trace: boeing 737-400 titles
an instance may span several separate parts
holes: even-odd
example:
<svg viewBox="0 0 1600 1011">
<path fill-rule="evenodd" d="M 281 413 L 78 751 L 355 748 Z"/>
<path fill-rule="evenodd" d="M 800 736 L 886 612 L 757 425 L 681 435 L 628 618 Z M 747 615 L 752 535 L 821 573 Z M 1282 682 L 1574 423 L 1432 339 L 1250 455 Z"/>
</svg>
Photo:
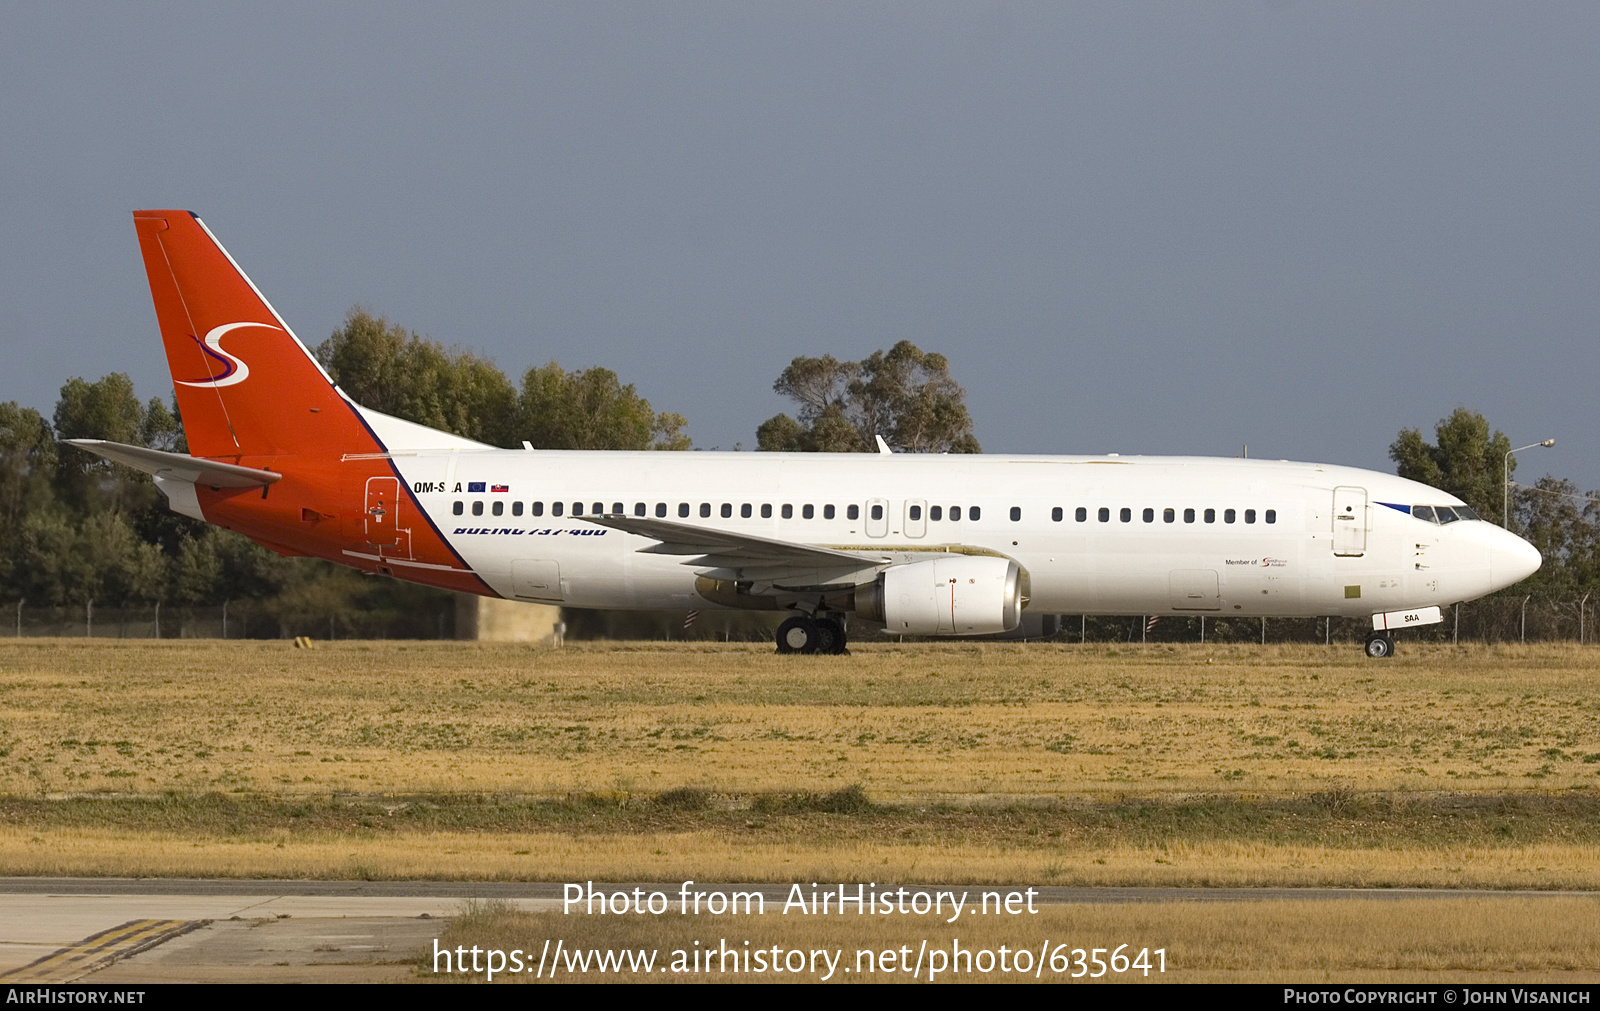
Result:
<svg viewBox="0 0 1600 1011">
<path fill-rule="evenodd" d="M 72 440 L 87 451 L 151 473 L 173 510 L 246 535 L 281 554 L 319 557 L 374 573 L 476 594 L 586 608 L 641 609 L 751 608 L 789 613 L 776 634 L 779 652 L 841 652 L 850 616 L 882 623 L 893 633 L 962 636 L 1012 631 L 1024 615 L 1358 616 L 1374 623 L 1365 651 L 1375 658 L 1393 653 L 1392 629 L 1439 622 L 1443 607 L 1490 593 L 1536 572 L 1541 558 L 1533 547 L 1439 490 L 1392 475 L 1314 463 L 1180 457 L 937 455 L 878 454 L 638 453 L 499 449 L 377 413 L 346 397 L 200 220 L 188 211 L 151 210 L 133 214 L 191 456 L 96 440 Z"/>
</svg>

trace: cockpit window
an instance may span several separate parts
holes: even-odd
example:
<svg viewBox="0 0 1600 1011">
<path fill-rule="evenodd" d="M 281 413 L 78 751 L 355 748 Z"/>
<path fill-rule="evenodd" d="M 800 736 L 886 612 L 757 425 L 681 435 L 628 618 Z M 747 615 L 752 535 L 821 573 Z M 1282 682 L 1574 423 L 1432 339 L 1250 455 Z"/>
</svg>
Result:
<svg viewBox="0 0 1600 1011">
<path fill-rule="evenodd" d="M 1476 520 L 1480 519 L 1477 513 L 1469 507 L 1463 506 L 1436 506 L 1417 505 L 1410 507 L 1410 514 L 1418 519 L 1439 524 L 1447 524 L 1462 520 Z"/>
</svg>

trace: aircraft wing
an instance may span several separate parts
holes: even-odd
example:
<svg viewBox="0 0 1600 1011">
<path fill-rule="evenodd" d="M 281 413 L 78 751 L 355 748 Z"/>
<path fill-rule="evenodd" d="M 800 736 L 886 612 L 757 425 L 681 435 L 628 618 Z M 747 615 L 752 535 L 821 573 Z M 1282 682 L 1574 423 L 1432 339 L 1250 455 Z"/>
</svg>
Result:
<svg viewBox="0 0 1600 1011">
<path fill-rule="evenodd" d="M 269 485 L 281 479 L 282 475 L 274 472 L 102 440 L 72 439 L 63 441 L 105 458 L 157 476 L 217 488 L 242 488 Z"/>
<path fill-rule="evenodd" d="M 891 564 L 892 558 L 886 553 L 847 551 L 767 538 L 666 520 L 618 515 L 584 517 L 587 521 L 658 541 L 655 545 L 640 549 L 642 553 L 691 556 L 683 564 L 734 570 L 744 577 L 764 583 L 823 585 L 845 580 L 853 574 Z"/>
</svg>

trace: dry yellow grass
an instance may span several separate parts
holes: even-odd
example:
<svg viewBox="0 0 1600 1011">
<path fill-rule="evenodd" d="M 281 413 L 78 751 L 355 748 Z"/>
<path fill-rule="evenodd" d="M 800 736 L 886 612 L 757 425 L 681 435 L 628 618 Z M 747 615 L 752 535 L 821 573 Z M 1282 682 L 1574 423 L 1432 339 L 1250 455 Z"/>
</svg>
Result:
<svg viewBox="0 0 1600 1011">
<path fill-rule="evenodd" d="M 1571 646 L 1472 648 L 1406 647 L 1395 661 L 1369 662 L 1350 646 L 1092 647 L 987 644 L 860 647 L 852 657 L 774 657 L 769 647 L 593 644 L 555 651 L 442 643 L 337 643 L 309 652 L 270 642 L 18 641 L 0 644 L 0 873 L 668 879 L 878 878 L 1058 883 L 1407 885 L 1600 888 L 1600 827 L 1591 798 L 1600 768 L 1600 704 L 1591 691 L 1599 651 Z M 829 792 L 858 783 L 878 808 L 856 813 L 760 803 L 770 792 Z M 570 810 L 482 809 L 460 797 L 600 798 Z M 651 799 L 682 787 L 708 791 L 711 804 L 678 810 Z M 406 798 L 454 797 L 420 816 Z M 1437 803 L 1439 797 L 1483 798 L 1482 809 Z"/>
<path fill-rule="evenodd" d="M 689 785 L 733 794 L 778 789 L 832 790 L 858 782 L 876 799 L 1170 796 L 1209 791 L 1284 796 L 1339 784 L 1362 791 L 1557 791 L 1591 789 L 1600 781 L 1600 703 L 1591 692 L 1600 652 L 1582 647 L 1407 648 L 1392 662 L 1368 662 L 1351 647 L 1061 647 L 1030 645 L 863 646 L 851 657 L 776 657 L 764 646 L 652 647 L 596 644 L 549 651 L 443 643 L 338 643 L 303 652 L 275 642 L 134 642 L 21 640 L 0 645 L 0 792 L 46 796 L 99 792 L 230 791 L 275 793 L 382 792 L 652 793 Z"/>
<path fill-rule="evenodd" d="M 969 951 L 988 949 L 997 967 L 999 946 L 1029 951 L 1028 964 L 1037 966 L 1042 945 L 1068 944 L 1065 973 L 1053 976 L 1047 963 L 1038 973 L 946 973 L 939 982 L 990 981 L 1063 982 L 1074 973 L 1096 973 L 1087 950 L 1128 944 L 1127 955 L 1163 950 L 1166 972 L 1104 971 L 1103 982 L 1230 982 L 1326 984 L 1595 982 L 1600 979 L 1600 935 L 1592 929 L 1600 907 L 1600 898 L 1497 898 L 1157 903 L 1153 904 L 1044 906 L 1037 915 L 967 918 L 948 925 L 933 917 L 798 916 L 769 911 L 760 917 L 564 915 L 560 913 L 523 914 L 481 907 L 451 923 L 439 944 L 521 951 L 536 966 L 546 939 L 568 948 L 658 950 L 658 965 L 671 965 L 675 953 L 707 949 L 773 947 L 843 953 L 831 982 L 926 982 L 926 958 L 919 978 L 908 972 L 862 974 L 873 963 L 856 955 L 863 950 L 905 949 L 913 960 L 926 949 L 951 951 L 953 938 Z M 749 982 L 820 978 L 828 961 L 819 958 L 817 974 L 727 973 L 562 973 L 557 980 L 613 981 Z M 460 974 L 435 973 L 427 955 L 416 970 L 420 979 L 461 980 Z M 495 982 L 539 982 L 530 974 L 503 973 Z M 1085 948 L 1085 967 L 1077 966 L 1071 948 Z"/>
<path fill-rule="evenodd" d="M 723 831 L 605 832 L 415 832 L 390 835 L 297 834 L 282 829 L 260 836 L 26 826 L 0 828 L 0 875 L 265 877 L 269 878 L 664 881 L 683 880 L 766 881 L 882 880 L 886 881 L 1233 887 L 1414 887 L 1600 890 L 1600 849 L 1592 843 L 1547 843 L 1523 846 L 1421 845 L 1408 841 L 1360 847 L 1220 839 L 1140 845 L 1119 841 L 1099 848 L 1070 843 L 1044 844 L 870 840 L 831 831 L 828 825 L 800 824 L 779 836 Z"/>
</svg>

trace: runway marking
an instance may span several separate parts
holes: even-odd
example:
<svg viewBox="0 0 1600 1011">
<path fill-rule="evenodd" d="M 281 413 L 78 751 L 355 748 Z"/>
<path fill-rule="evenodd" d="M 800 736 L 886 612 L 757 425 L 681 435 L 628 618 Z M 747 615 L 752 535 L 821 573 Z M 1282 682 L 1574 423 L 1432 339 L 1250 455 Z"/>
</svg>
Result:
<svg viewBox="0 0 1600 1011">
<path fill-rule="evenodd" d="M 29 964 L 0 974 L 0 981 L 19 983 L 62 983 L 71 982 L 114 961 L 148 949 L 203 925 L 206 920 L 138 919 L 91 935 L 76 944 L 42 957 Z"/>
</svg>

